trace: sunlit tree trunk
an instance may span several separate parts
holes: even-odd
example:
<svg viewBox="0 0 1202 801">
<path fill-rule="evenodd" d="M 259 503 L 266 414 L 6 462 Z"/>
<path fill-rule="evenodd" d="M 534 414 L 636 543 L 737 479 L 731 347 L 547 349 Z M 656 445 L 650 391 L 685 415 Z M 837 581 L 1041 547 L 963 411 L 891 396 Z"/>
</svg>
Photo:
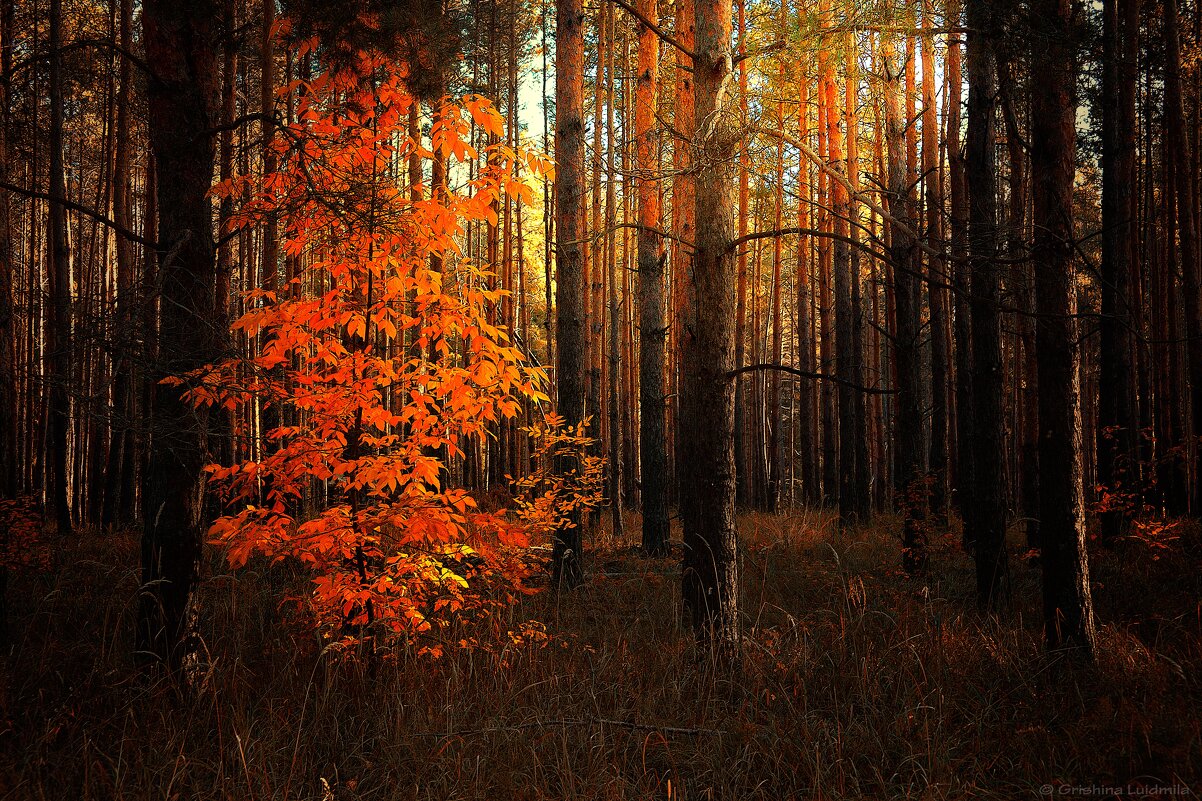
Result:
<svg viewBox="0 0 1202 801">
<path fill-rule="evenodd" d="M 735 378 L 735 446 L 736 503 L 741 506 L 748 505 L 756 496 L 754 461 L 748 462 L 748 451 L 755 453 L 756 443 L 749 441 L 749 421 L 758 411 L 754 407 L 750 415 L 748 409 L 748 383 L 758 382 L 758 375 L 753 374 L 747 381 L 741 376 Z M 735 366 L 744 366 L 747 346 L 748 292 L 748 251 L 745 245 L 736 253 L 737 269 L 735 338 Z M 750 190 L 750 164 L 748 151 L 744 147 L 739 154 L 738 185 L 738 204 L 736 214 L 737 237 L 741 238 L 747 234 Z M 738 66 L 738 93 L 741 113 L 746 116 L 748 108 L 747 77 L 747 64 L 744 60 Z M 736 0 L 736 36 L 744 53 L 746 4 L 745 0 Z M 758 334 L 753 325 L 751 335 L 753 341 Z"/>
<path fill-rule="evenodd" d="M 782 468 L 780 448 L 781 430 L 784 419 L 781 392 L 781 374 L 775 371 L 769 377 L 770 385 L 768 399 L 765 410 L 768 427 L 768 479 L 765 493 L 766 507 L 768 511 L 776 512 L 781 499 Z M 782 364 L 783 336 L 783 321 L 781 315 L 783 238 L 778 235 L 773 238 L 773 250 L 771 298 L 772 344 L 772 364 Z M 784 139 L 778 139 L 775 154 L 774 187 L 774 228 L 779 231 L 783 225 L 784 201 Z M 776 128 L 784 130 L 784 95 L 776 103 Z M 778 69 L 781 89 L 787 84 L 787 74 L 783 61 Z"/>
<path fill-rule="evenodd" d="M 797 381 L 798 429 L 797 447 L 802 497 L 807 505 L 817 506 L 821 501 L 816 431 L 817 423 L 816 395 L 814 381 Z M 798 369 L 808 372 L 814 372 L 813 318 L 811 314 L 811 301 L 812 238 L 803 234 L 797 238 L 796 267 L 796 344 Z M 804 153 L 798 153 L 798 191 L 797 224 L 799 228 L 812 228 L 810 164 Z M 797 82 L 798 90 L 798 139 L 808 143 L 810 138 L 809 111 L 809 97 L 810 75 L 802 71 Z"/>
<path fill-rule="evenodd" d="M 606 127 L 607 148 L 606 155 L 606 226 L 607 254 L 605 272 L 608 288 L 608 354 L 607 389 L 609 452 L 610 506 L 613 536 L 617 542 L 623 531 L 622 507 L 623 501 L 622 431 L 619 396 L 622 388 L 621 337 L 622 320 L 620 314 L 617 272 L 617 233 L 615 228 L 617 209 L 615 152 L 618 148 L 616 142 L 614 76 L 616 25 L 612 4 L 606 3 L 606 11 L 610 32 L 610 79 L 607 84 Z"/>
<path fill-rule="evenodd" d="M 691 274 L 695 231 L 695 182 L 688 168 L 692 161 L 691 150 L 695 124 L 694 92 L 692 59 L 685 52 L 691 53 L 694 45 L 695 13 L 693 0 L 680 0 L 676 4 L 676 37 L 683 49 L 676 53 L 676 93 L 673 121 L 678 136 L 673 146 L 675 174 L 672 190 L 672 231 L 680 239 L 673 248 L 671 309 L 669 333 L 673 346 L 671 350 L 671 396 L 677 399 L 668 409 L 675 414 L 667 431 L 674 439 L 669 455 L 674 486 L 680 487 L 681 467 L 679 456 L 681 432 L 684 423 L 680 414 L 679 391 L 683 377 L 681 373 L 684 338 L 683 322 L 688 298 L 687 291 Z"/>
</svg>

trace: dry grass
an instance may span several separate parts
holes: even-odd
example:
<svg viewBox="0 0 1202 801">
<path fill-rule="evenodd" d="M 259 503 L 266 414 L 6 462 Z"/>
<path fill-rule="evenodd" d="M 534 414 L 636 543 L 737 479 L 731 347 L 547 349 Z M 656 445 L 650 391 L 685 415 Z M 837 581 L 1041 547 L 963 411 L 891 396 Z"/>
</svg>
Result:
<svg viewBox="0 0 1202 801">
<path fill-rule="evenodd" d="M 63 545 L 52 572 L 13 581 L 13 636 L 0 717 L 0 799 L 354 799 L 885 798 L 1037 798 L 1043 784 L 1124 785 L 1130 781 L 1201 791 L 1192 781 L 1202 774 L 1200 573 L 1197 559 L 1178 552 L 1155 561 L 1138 549 L 1097 554 L 1094 565 L 1103 644 L 1096 669 L 1081 668 L 1040 653 L 1037 570 L 1016 562 L 1014 614 L 997 624 L 973 612 L 970 561 L 950 547 L 938 549 L 925 583 L 898 575 L 896 542 L 882 528 L 838 535 L 825 517 L 743 517 L 747 648 L 741 677 L 723 674 L 698 654 L 680 620 L 676 562 L 640 560 L 628 543 L 601 536 L 605 548 L 592 554 L 590 583 L 573 594 L 534 596 L 490 637 L 491 651 L 455 652 L 434 663 L 403 654 L 371 671 L 321 652 L 319 643 L 289 619 L 282 599 L 302 581 L 284 570 L 248 569 L 232 575 L 217 566 L 204 591 L 208 677 L 192 697 L 135 676 L 130 660 L 136 545 L 130 536 L 88 537 Z M 503 629 L 527 619 L 543 620 L 555 639 L 549 646 L 507 644 Z"/>
</svg>

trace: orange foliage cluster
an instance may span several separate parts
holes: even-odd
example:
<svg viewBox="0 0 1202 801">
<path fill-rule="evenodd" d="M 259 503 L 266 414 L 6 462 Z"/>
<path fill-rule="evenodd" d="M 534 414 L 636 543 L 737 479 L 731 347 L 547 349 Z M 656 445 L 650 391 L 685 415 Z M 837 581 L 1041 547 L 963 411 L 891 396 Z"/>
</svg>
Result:
<svg viewBox="0 0 1202 801">
<path fill-rule="evenodd" d="M 556 413 L 547 413 L 545 424 L 529 426 L 523 430 L 532 438 L 532 460 L 536 469 L 512 482 L 515 491 L 518 516 L 530 532 L 543 534 L 575 526 L 599 506 L 604 493 L 605 458 L 591 454 L 596 441 L 587 435 L 588 420 L 571 427 Z"/>
<path fill-rule="evenodd" d="M 468 141 L 471 123 L 504 138 L 502 117 L 478 96 L 442 103 L 431 126 L 429 147 L 409 137 L 406 124 L 414 100 L 405 90 L 401 69 L 383 59 L 365 57 L 358 69 L 286 87 L 300 97 L 295 122 L 279 128 L 273 142 L 280 167 L 258 189 L 248 176 L 235 177 L 215 189 L 220 196 L 252 196 L 229 223 L 249 226 L 275 214 L 284 232 L 283 251 L 291 266 L 287 285 L 277 292 L 260 289 L 247 294 L 248 310 L 232 326 L 250 343 L 251 358 L 232 358 L 189 378 L 187 394 L 196 405 L 233 410 L 260 402 L 273 427 L 265 454 L 208 470 L 227 507 L 209 533 L 236 567 L 257 553 L 274 560 L 295 559 L 316 573 L 312 607 L 331 639 L 419 640 L 428 652 L 438 653 L 446 625 L 525 592 L 519 550 L 528 544 L 529 527 L 479 510 L 468 492 L 445 484 L 447 462 L 501 418 L 514 418 L 524 400 L 543 403 L 545 378 L 489 319 L 503 292 L 489 289 L 491 275 L 461 256 L 458 238 L 469 220 L 497 221 L 494 203 L 504 193 L 526 201 L 530 190 L 516 178 L 520 166 L 542 175 L 552 169 L 547 158 L 498 143 L 479 153 Z M 477 161 L 476 177 L 457 187 L 415 192 L 396 185 L 396 166 L 415 156 L 427 162 L 437 155 L 450 163 Z"/>
</svg>

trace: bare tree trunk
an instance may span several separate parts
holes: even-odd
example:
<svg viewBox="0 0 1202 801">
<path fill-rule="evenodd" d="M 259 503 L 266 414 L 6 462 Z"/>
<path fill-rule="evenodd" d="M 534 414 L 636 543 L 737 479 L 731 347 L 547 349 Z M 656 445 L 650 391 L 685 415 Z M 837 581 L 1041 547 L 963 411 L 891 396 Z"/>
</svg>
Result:
<svg viewBox="0 0 1202 801">
<path fill-rule="evenodd" d="M 694 92 L 691 57 L 678 50 L 675 63 L 676 87 L 673 120 L 678 135 L 673 147 L 674 166 L 676 173 L 672 188 L 672 231 L 682 240 L 673 247 L 671 311 L 669 318 L 669 334 L 672 340 L 669 393 L 678 400 L 668 408 L 673 413 L 667 430 L 674 439 L 669 451 L 670 467 L 673 477 L 672 486 L 680 487 L 680 443 L 684 424 L 680 412 L 679 391 L 683 378 L 681 371 L 684 338 L 683 323 L 688 296 L 687 291 L 693 255 L 692 244 L 695 233 L 695 185 L 689 167 L 692 163 L 691 149 L 695 126 Z M 693 0 L 680 0 L 676 4 L 676 36 L 683 49 L 691 53 L 694 43 L 695 10 Z"/>
<path fill-rule="evenodd" d="M 946 524 L 948 499 L 949 422 L 948 417 L 948 344 L 945 279 L 946 266 L 942 257 L 928 256 L 927 266 L 931 347 L 931 368 L 930 373 L 931 431 L 929 462 L 931 479 L 930 498 L 930 511 L 937 525 Z M 924 32 L 921 38 L 922 92 L 922 168 L 924 177 L 925 223 L 925 236 L 931 247 L 940 248 L 943 238 L 943 201 L 942 176 L 939 168 L 938 125 L 935 97 L 934 42 L 930 29 L 933 25 L 931 9 L 924 9 Z"/>
<path fill-rule="evenodd" d="M 53 199 L 47 205 L 47 269 L 49 297 L 46 319 L 46 341 L 48 393 L 48 424 L 45 465 L 47 470 L 46 485 L 50 511 L 61 534 L 71 533 L 72 525 L 67 472 L 70 404 L 67 385 L 71 378 L 71 313 L 70 304 L 71 282 L 71 256 L 64 204 Z M 64 161 L 63 121 L 64 109 L 61 48 L 62 0 L 51 0 L 49 18 L 50 44 L 49 97 L 50 101 L 49 162 L 49 186 L 52 197 L 65 200 L 67 196 Z"/>
<path fill-rule="evenodd" d="M 142 661 L 156 661 L 176 670 L 194 654 L 194 590 L 198 575 L 204 524 L 204 482 L 202 474 L 208 426 L 206 416 L 182 399 L 181 387 L 162 384 L 162 378 L 183 376 L 215 359 L 214 344 L 225 328 L 213 311 L 214 254 L 211 205 L 207 194 L 212 180 L 214 156 L 213 138 L 202 134 L 212 128 L 218 115 L 219 80 L 213 26 L 220 16 L 213 0 L 144 0 L 143 7 L 144 40 L 148 62 L 155 64 L 157 79 L 148 86 L 149 126 L 157 173 L 158 242 L 162 243 L 160 325 L 150 383 L 153 388 L 153 433 L 144 488 L 142 574 L 137 631 L 137 652 Z"/>
<path fill-rule="evenodd" d="M 685 542 L 681 592 L 696 634 L 724 655 L 736 656 L 739 649 L 737 534 L 734 524 L 735 482 L 733 445 L 734 387 L 729 375 L 734 365 L 734 260 L 731 252 L 734 224 L 729 198 L 734 181 L 731 151 L 736 144 L 723 91 L 731 76 L 731 6 L 724 0 L 703 0 L 695 5 L 694 90 L 698 124 L 694 142 L 700 162 L 696 175 L 695 218 L 698 222 L 696 247 L 683 324 L 683 356 L 681 390 L 680 494 Z"/>
<path fill-rule="evenodd" d="M 820 478 L 818 463 L 816 393 L 813 381 L 797 381 L 798 449 L 800 464 L 801 497 L 807 505 L 816 506 L 821 503 Z M 812 289 L 811 274 L 811 237 L 802 234 L 797 241 L 795 290 L 796 294 L 796 344 L 798 369 L 807 372 L 814 372 L 814 341 L 811 335 L 813 320 L 810 310 Z M 798 192 L 797 225 L 801 228 L 812 228 L 810 164 L 804 153 L 798 153 Z M 809 140 L 809 76 L 803 73 L 798 79 L 798 139 L 804 142 Z"/>
<path fill-rule="evenodd" d="M 972 334 L 973 392 L 973 471 L 974 475 L 972 531 L 966 537 L 972 544 L 976 561 L 978 601 L 983 608 L 996 609 L 1009 601 L 1008 559 L 1005 547 L 1006 513 L 1004 485 L 1003 394 L 1000 317 L 1000 285 L 997 263 L 997 186 L 995 143 L 997 92 L 993 37 L 998 33 L 993 18 L 994 10 L 988 0 L 967 0 L 969 93 L 966 174 L 970 202 L 968 234 L 969 238 L 972 299 L 970 305 Z"/>
<path fill-rule="evenodd" d="M 1040 440 L 1040 507 L 1045 628 L 1048 647 L 1072 646 L 1091 658 L 1096 637 L 1089 581 L 1082 474 L 1082 436 L 1080 390 L 1080 349 L 1076 326 L 1077 288 L 1074 269 L 1073 181 L 1075 176 L 1076 40 L 1072 0 L 1040 0 L 1032 6 L 1032 24 L 1041 44 L 1032 51 L 1032 169 L 1036 226 L 1033 253 L 1036 286 Z"/>
<path fill-rule="evenodd" d="M 584 328 L 583 201 L 584 190 L 583 167 L 585 160 L 583 116 L 583 30 L 584 14 L 582 0 L 556 0 L 556 171 L 557 175 L 555 225 L 558 236 L 556 251 L 557 367 L 556 371 L 558 410 L 569 426 L 581 423 L 584 414 L 585 334 Z M 570 527 L 557 530 L 553 550 L 553 582 L 556 587 L 578 585 L 582 578 L 581 552 L 582 548 L 581 521 L 577 520 Z M 575 465 L 562 465 L 562 469 L 573 469 Z"/>
<path fill-rule="evenodd" d="M 132 471 L 127 470 L 126 464 L 134 459 L 134 396 L 131 376 L 133 365 L 130 356 L 134 344 L 130 332 L 132 295 L 134 284 L 134 245 L 123 237 L 118 237 L 115 243 L 116 269 L 116 304 L 115 319 L 116 351 L 114 359 L 113 426 L 104 473 L 105 478 L 101 524 L 107 527 L 117 522 L 129 523 L 120 513 L 129 510 L 128 497 L 133 494 Z M 118 226 L 131 229 L 130 146 L 130 129 L 129 120 L 132 86 L 132 71 L 129 59 L 121 57 L 116 115 L 113 190 L 113 217 Z M 119 34 L 121 47 L 128 51 L 132 44 L 132 0 L 119 0 Z"/>
<path fill-rule="evenodd" d="M 659 236 L 654 232 L 660 225 L 659 193 L 653 178 L 658 166 L 653 116 L 658 105 L 658 38 L 646 25 L 639 26 L 635 117 L 635 132 L 638 208 L 637 264 L 638 268 L 640 352 L 640 458 L 642 481 L 642 546 L 649 555 L 661 556 L 666 553 L 669 539 L 669 509 L 665 427 L 665 342 L 668 326 L 665 317 L 664 260 Z M 650 21 L 658 23 L 655 0 L 641 0 L 639 10 Z"/>
<path fill-rule="evenodd" d="M 972 493 L 975 482 L 973 467 L 972 436 L 973 428 L 970 293 L 970 274 L 967 251 L 968 200 L 964 158 L 960 136 L 962 113 L 962 70 L 961 45 L 949 40 L 947 48 L 947 78 L 949 85 L 947 136 L 951 203 L 950 213 L 951 245 L 955 293 L 954 304 L 954 327 L 956 380 L 956 447 L 957 455 L 955 485 L 958 506 L 963 522 L 964 546 L 969 549 L 975 526 Z M 960 24 L 960 9 L 958 0 L 952 0 L 947 11 L 949 24 Z"/>
<path fill-rule="evenodd" d="M 846 138 L 846 173 L 851 191 L 848 204 L 848 251 L 850 335 L 842 351 L 850 355 L 849 374 L 851 383 L 858 387 L 864 384 L 863 302 L 860 272 L 860 204 L 856 196 L 859 191 L 859 135 L 858 109 L 860 77 L 857 60 L 848 59 L 844 111 Z M 851 497 L 848 505 L 857 520 L 867 520 L 871 512 L 867 442 L 865 394 L 852 386 L 845 386 L 851 396 L 848 406 L 851 416 L 847 422 L 852 470 Z M 856 36 L 853 31 L 845 34 L 847 52 L 856 53 Z"/>
<path fill-rule="evenodd" d="M 622 432 L 619 400 L 622 373 L 621 362 L 620 312 L 617 276 L 616 235 L 615 227 L 617 210 L 615 152 L 618 148 L 615 129 L 615 115 L 614 76 L 616 25 L 612 4 L 607 3 L 605 8 L 609 23 L 610 63 L 606 110 L 606 136 L 608 144 L 606 156 L 606 236 L 607 242 L 605 272 L 608 288 L 609 325 L 608 330 L 608 389 L 607 406 L 609 421 L 609 466 L 612 536 L 616 543 L 623 533 Z"/>
<path fill-rule="evenodd" d="M 1098 483 L 1114 494 L 1133 490 L 1138 478 L 1137 438 L 1139 425 L 1133 328 L 1138 318 L 1133 289 L 1134 265 L 1138 240 L 1133 211 L 1136 182 L 1136 88 L 1140 0 L 1104 0 L 1103 9 L 1102 212 L 1100 389 L 1098 398 L 1099 422 L 1097 435 Z M 1124 533 L 1130 512 L 1118 507 L 1102 512 L 1101 531 L 1102 541 L 1112 541 Z"/>
<path fill-rule="evenodd" d="M 888 162 L 887 196 L 891 217 L 889 234 L 890 254 L 893 263 L 894 309 L 893 331 L 897 402 L 894 462 L 894 488 L 903 518 L 902 543 L 902 567 L 911 575 L 924 572 L 927 562 L 926 504 L 927 492 L 924 484 L 923 453 L 920 321 L 921 311 L 921 272 L 917 244 L 912 234 L 915 204 L 910 183 L 907 179 L 903 120 L 899 98 L 902 68 L 897 62 L 893 43 L 886 33 L 881 52 L 885 74 L 884 97 Z"/>
<path fill-rule="evenodd" d="M 1165 136 L 1166 164 L 1172 165 L 1176 203 L 1176 226 L 1180 243 L 1181 271 L 1185 302 L 1185 321 L 1187 329 L 1187 354 L 1190 389 L 1191 419 L 1195 436 L 1202 432 L 1202 304 L 1198 257 L 1199 252 L 1197 220 L 1194 211 L 1192 184 L 1189 167 L 1191 163 L 1181 83 L 1181 53 L 1177 0 L 1164 0 L 1165 68 Z M 1190 507 L 1196 512 L 1202 505 L 1202 492 L 1199 488 L 1200 472 L 1195 467 L 1192 485 L 1189 490 Z M 1196 445 L 1191 442 L 1189 449 L 1191 463 L 1196 462 Z"/>
</svg>

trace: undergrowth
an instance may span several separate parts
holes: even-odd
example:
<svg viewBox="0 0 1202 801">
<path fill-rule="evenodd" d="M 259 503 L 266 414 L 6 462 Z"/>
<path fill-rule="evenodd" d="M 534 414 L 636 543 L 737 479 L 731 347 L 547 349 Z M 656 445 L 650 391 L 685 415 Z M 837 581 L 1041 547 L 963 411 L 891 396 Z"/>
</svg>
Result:
<svg viewBox="0 0 1202 801">
<path fill-rule="evenodd" d="M 714 666 L 695 646 L 680 616 L 678 554 L 655 561 L 637 555 L 638 516 L 624 538 L 598 534 L 589 555 L 589 581 L 575 592 L 534 595 L 474 635 L 479 645 L 431 659 L 404 652 L 382 659 L 358 659 L 324 647 L 287 598 L 304 589 L 306 574 L 255 563 L 234 573 L 214 562 L 202 591 L 204 674 L 188 694 L 134 671 L 131 652 L 138 555 L 134 534 L 91 535 L 56 544 L 51 570 L 13 577 L 9 644 L 0 707 L 0 799 L 459 799 L 1030 798 L 1075 787 L 1175 788 L 1177 798 L 1201 791 L 1202 617 L 1198 558 L 1180 550 L 1151 554 L 1137 544 L 1093 553 L 1095 603 L 1102 626 L 1097 666 L 1086 668 L 1041 651 L 1038 567 L 1024 562 L 1015 542 L 1013 609 L 999 621 L 975 612 L 971 562 L 945 538 L 936 548 L 925 580 L 903 577 L 891 520 L 861 531 L 841 532 L 824 515 L 742 516 L 745 655 L 739 675 Z"/>
</svg>

